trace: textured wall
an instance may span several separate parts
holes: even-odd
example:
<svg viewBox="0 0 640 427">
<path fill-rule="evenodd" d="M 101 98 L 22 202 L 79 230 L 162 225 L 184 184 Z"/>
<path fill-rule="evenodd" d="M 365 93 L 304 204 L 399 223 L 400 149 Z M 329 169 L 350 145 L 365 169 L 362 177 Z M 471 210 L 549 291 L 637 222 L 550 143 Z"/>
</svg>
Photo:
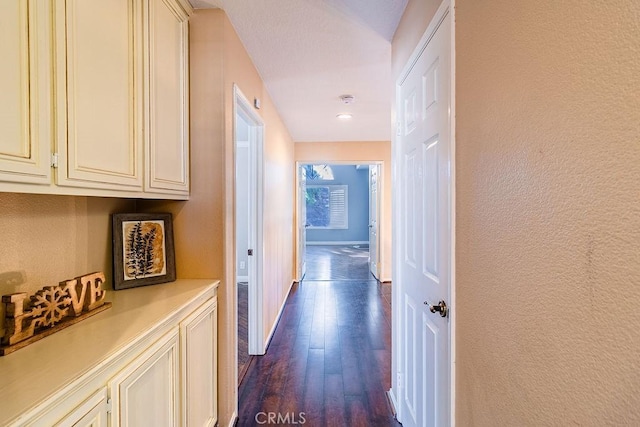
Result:
<svg viewBox="0 0 640 427">
<path fill-rule="evenodd" d="M 392 41 L 392 76 L 394 85 L 399 75 L 423 34 L 441 2 L 440 0 L 408 0 L 405 10 Z M 395 101 L 395 85 L 392 92 L 393 101 Z"/>
<path fill-rule="evenodd" d="M 265 199 L 264 214 L 264 293 L 263 308 L 265 335 L 270 331 L 292 281 L 294 248 L 293 187 L 282 184 L 294 182 L 293 143 L 276 110 L 257 72 L 224 12 L 218 9 L 196 11 L 190 19 L 191 196 L 188 202 L 139 202 L 141 209 L 173 212 L 178 278 L 220 278 L 222 283 L 218 290 L 219 306 L 219 374 L 218 381 L 220 425 L 227 425 L 236 407 L 237 397 L 237 380 L 235 373 L 236 326 L 234 321 L 236 302 L 234 279 L 236 258 L 234 248 L 235 235 L 233 105 L 233 83 L 237 84 L 247 99 L 262 98 L 262 107 L 258 112 L 265 124 L 265 193 L 270 195 Z"/>
<path fill-rule="evenodd" d="M 364 141 L 362 142 L 299 142 L 295 144 L 295 161 L 303 163 L 308 162 L 342 163 L 351 164 L 359 162 L 382 162 L 382 185 L 380 197 L 381 210 L 380 214 L 381 266 L 381 280 L 386 281 L 391 281 L 391 202 L 392 198 L 391 175 L 391 143 L 387 141 L 378 141 L 370 142 Z M 291 184 L 293 189 L 296 184 Z"/>
<path fill-rule="evenodd" d="M 250 102 L 256 97 L 262 100 L 261 110 L 256 110 L 265 123 L 264 159 L 264 268 L 263 315 L 265 338 L 271 330 L 293 279 L 294 261 L 293 236 L 295 225 L 293 220 L 294 198 L 293 187 L 284 183 L 295 183 L 294 166 L 294 144 L 275 107 L 259 75 L 227 16 L 223 12 L 217 11 L 224 16 L 224 43 L 225 139 L 227 141 L 225 157 L 227 207 L 233 206 L 232 177 L 234 173 L 233 143 L 233 87 L 235 83 Z M 226 220 L 225 225 L 226 250 L 230 252 L 234 245 L 233 222 Z M 226 277 L 232 277 L 234 264 L 226 262 Z M 234 214 L 227 210 L 226 217 L 231 218 Z"/>
<path fill-rule="evenodd" d="M 173 214 L 174 241 L 176 254 L 177 278 L 223 278 L 224 258 L 222 234 L 223 230 L 224 186 L 224 133 L 223 64 L 222 59 L 224 44 L 222 15 L 198 10 L 190 19 L 189 36 L 190 66 L 190 200 L 185 202 L 165 201 L 140 201 L 137 206 L 144 211 L 167 211 Z M 218 291 L 221 318 L 228 308 L 222 302 L 227 290 L 223 282 Z"/>
<path fill-rule="evenodd" d="M 640 425 L 640 166 L 640 3 L 635 0 L 590 1 L 456 0 L 457 165 L 457 422 L 459 426 Z"/>
<path fill-rule="evenodd" d="M 23 194 L 0 193 L 0 233 L 2 244 L 0 244 L 0 295 L 16 292 L 25 292 L 32 293 L 47 285 L 56 285 L 61 281 L 96 271 L 104 271 L 107 278 L 107 287 L 111 287 L 112 281 L 111 227 L 110 214 L 117 212 L 129 212 L 134 210 L 134 201 L 117 199 Z M 4 314 L 4 304 L 0 308 L 0 319 Z"/>
</svg>

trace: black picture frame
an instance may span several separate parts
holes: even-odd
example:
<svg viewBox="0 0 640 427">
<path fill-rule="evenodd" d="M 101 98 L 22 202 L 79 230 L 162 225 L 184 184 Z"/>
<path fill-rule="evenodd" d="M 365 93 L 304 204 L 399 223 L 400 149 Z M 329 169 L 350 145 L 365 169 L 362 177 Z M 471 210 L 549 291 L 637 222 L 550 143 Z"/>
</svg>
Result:
<svg viewBox="0 0 640 427">
<path fill-rule="evenodd" d="M 119 290 L 176 281 L 175 255 L 173 236 L 172 217 L 171 213 L 120 213 L 112 215 L 113 271 L 113 284 L 115 290 Z"/>
</svg>

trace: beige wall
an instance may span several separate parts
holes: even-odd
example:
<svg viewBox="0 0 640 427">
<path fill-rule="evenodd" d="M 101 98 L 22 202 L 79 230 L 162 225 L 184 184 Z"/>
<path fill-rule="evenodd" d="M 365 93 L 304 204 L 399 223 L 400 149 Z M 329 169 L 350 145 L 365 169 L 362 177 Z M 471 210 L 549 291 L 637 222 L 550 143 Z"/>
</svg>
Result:
<svg viewBox="0 0 640 427">
<path fill-rule="evenodd" d="M 350 163 L 382 162 L 382 170 L 383 178 L 381 192 L 381 219 L 380 223 L 381 243 L 381 281 L 391 281 L 391 203 L 392 197 L 391 174 L 391 143 L 387 141 L 366 141 L 358 142 L 351 141 L 347 142 L 299 142 L 295 144 L 295 162 L 316 162 L 339 163 L 352 162 Z M 296 185 L 292 185 L 293 190 Z"/>
<path fill-rule="evenodd" d="M 441 2 L 438 0 L 409 0 L 393 39 L 392 44 L 392 75 L 394 79 L 394 85 L 396 80 L 423 34 Z M 395 97 L 395 86 L 393 94 Z"/>
<path fill-rule="evenodd" d="M 108 287 L 112 284 L 111 228 L 110 213 L 133 211 L 135 204 L 133 200 L 63 196 L 0 193 L 0 295 L 18 292 L 33 293 L 46 285 L 56 285 L 61 281 L 96 271 L 102 271 L 106 274 Z M 4 305 L 0 303 L 0 318 L 4 317 Z"/>
<path fill-rule="evenodd" d="M 640 4 L 636 0 L 596 2 L 539 2 L 498 0 L 490 2 L 459 0 L 457 4 L 457 216 L 458 422 L 463 425 L 640 425 L 640 189 Z"/>
<path fill-rule="evenodd" d="M 235 350 L 237 343 L 234 318 L 236 309 L 236 299 L 234 282 L 235 264 L 233 98 L 233 84 L 237 85 L 242 93 L 251 101 L 256 97 L 261 99 L 262 107 L 257 112 L 265 123 L 264 170 L 265 201 L 264 210 L 264 295 L 263 308 L 265 337 L 272 328 L 292 282 L 294 252 L 293 187 L 288 184 L 294 181 L 293 141 L 282 123 L 262 81 L 224 12 L 220 10 L 197 10 L 190 20 L 191 150 L 191 196 L 189 202 L 140 202 L 141 209 L 173 212 L 176 249 L 176 261 L 179 278 L 221 278 L 222 282 L 218 292 L 219 300 L 219 397 L 220 425 L 227 425 L 236 407 L 237 395 L 237 382 L 235 374 Z"/>
<path fill-rule="evenodd" d="M 225 80 L 225 140 L 233 143 L 233 85 L 234 83 L 251 103 L 255 97 L 261 100 L 261 110 L 256 110 L 265 123 L 264 168 L 264 281 L 264 334 L 266 338 L 272 328 L 292 282 L 293 261 L 295 254 L 292 244 L 295 227 L 293 219 L 294 194 L 292 186 L 283 184 L 294 182 L 294 144 L 275 107 L 259 75 L 230 22 L 225 15 Z M 229 150 L 226 156 L 227 210 L 226 215 L 236 218 L 233 209 L 235 205 L 231 185 L 234 174 L 234 162 L 233 151 Z M 234 249 L 235 232 L 231 221 L 226 221 L 226 251 Z M 226 264 L 227 272 L 226 277 L 232 277 L 235 273 L 235 261 Z"/>
<path fill-rule="evenodd" d="M 640 49 L 639 4 L 633 0 L 617 0 L 605 2 L 497 1 L 456 0 L 456 121 L 457 237 L 456 286 L 457 300 L 456 409 L 457 426 L 530 425 L 640 425 L 640 221 Z M 404 17 L 412 24 L 401 32 L 421 34 L 427 26 L 411 17 Z M 394 42 L 394 49 L 411 50 Z"/>
</svg>

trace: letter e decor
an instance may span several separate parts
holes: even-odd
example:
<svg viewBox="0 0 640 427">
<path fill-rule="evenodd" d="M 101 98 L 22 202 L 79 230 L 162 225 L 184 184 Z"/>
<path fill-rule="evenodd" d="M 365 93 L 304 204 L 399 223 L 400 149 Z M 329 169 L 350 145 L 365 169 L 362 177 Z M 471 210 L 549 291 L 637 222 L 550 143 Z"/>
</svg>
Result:
<svg viewBox="0 0 640 427">
<path fill-rule="evenodd" d="M 104 272 L 96 272 L 73 279 L 61 282 L 58 286 L 45 286 L 27 299 L 27 293 L 22 292 L 2 296 L 2 301 L 5 305 L 5 331 L 0 348 L 0 356 L 6 355 L 111 307 L 111 303 L 105 301 L 106 291 L 101 288 L 105 280 Z"/>
</svg>

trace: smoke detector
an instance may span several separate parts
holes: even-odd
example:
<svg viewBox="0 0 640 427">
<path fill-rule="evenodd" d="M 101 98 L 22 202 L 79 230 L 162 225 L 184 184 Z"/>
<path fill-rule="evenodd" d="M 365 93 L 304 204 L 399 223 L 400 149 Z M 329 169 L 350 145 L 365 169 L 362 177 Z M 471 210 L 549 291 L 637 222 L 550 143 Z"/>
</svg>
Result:
<svg viewBox="0 0 640 427">
<path fill-rule="evenodd" d="M 348 104 L 347 105 L 355 102 L 355 97 L 352 95 L 347 94 L 339 96 L 339 98 L 344 104 Z"/>
</svg>

